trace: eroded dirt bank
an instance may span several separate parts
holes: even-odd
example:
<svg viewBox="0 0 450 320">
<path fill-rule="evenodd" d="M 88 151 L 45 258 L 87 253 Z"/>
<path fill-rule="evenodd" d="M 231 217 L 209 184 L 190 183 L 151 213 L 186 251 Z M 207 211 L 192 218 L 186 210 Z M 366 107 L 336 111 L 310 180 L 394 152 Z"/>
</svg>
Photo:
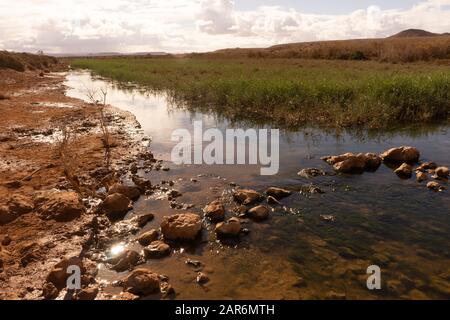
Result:
<svg viewBox="0 0 450 320">
<path fill-rule="evenodd" d="M 138 124 L 132 114 L 107 106 L 104 113 L 108 128 L 110 148 L 105 147 L 98 106 L 65 96 L 63 83 L 64 73 L 43 73 L 39 71 L 18 72 L 11 70 L 0 70 L 0 185 L 0 299 L 42 299 L 46 293 L 49 297 L 56 294 L 53 287 L 42 290 L 50 269 L 64 257 L 83 257 L 83 248 L 87 247 L 92 239 L 93 209 L 98 201 L 93 196 L 101 195 L 101 189 L 113 172 L 122 170 L 132 162 L 134 157 L 144 150 Z M 90 262 L 84 258 L 85 268 Z M 96 273 L 93 267 L 90 276 Z"/>
</svg>

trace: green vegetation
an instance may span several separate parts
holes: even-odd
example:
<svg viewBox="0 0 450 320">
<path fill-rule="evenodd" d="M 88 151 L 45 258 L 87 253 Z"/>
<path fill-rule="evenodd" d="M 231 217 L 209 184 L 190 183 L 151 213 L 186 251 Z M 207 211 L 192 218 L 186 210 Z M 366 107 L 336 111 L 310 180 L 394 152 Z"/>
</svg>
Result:
<svg viewBox="0 0 450 320">
<path fill-rule="evenodd" d="M 388 64 L 366 61 L 332 61 L 285 59 L 223 59 L 179 58 L 108 58 L 104 59 L 78 59 L 71 62 L 73 67 L 90 69 L 100 75 L 122 82 L 133 82 L 144 86 L 151 90 L 167 92 L 174 102 L 182 105 L 190 110 L 212 111 L 231 120 L 245 120 L 269 122 L 283 126 L 297 126 L 303 124 L 316 124 L 341 127 L 363 126 L 373 128 L 384 128 L 402 123 L 415 122 L 431 122 L 439 120 L 448 120 L 450 115 L 450 68 L 446 66 L 428 65 L 408 65 Z"/>
</svg>

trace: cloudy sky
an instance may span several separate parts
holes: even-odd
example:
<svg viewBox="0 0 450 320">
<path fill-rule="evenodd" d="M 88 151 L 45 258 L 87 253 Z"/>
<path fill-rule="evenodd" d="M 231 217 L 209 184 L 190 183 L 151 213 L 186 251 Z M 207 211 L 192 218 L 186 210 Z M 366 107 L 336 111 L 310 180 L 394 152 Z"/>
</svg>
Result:
<svg viewBox="0 0 450 320">
<path fill-rule="evenodd" d="M 320 40 L 377 37 L 384 37 L 408 28 L 420 28 L 435 32 L 450 32 L 450 0 L 242 0 L 62 0 L 0 0 L 0 49 L 35 52 L 39 49 L 49 53 L 124 52 L 159 51 L 174 52 L 208 51 L 228 47 L 263 47 L 281 43 Z"/>
</svg>

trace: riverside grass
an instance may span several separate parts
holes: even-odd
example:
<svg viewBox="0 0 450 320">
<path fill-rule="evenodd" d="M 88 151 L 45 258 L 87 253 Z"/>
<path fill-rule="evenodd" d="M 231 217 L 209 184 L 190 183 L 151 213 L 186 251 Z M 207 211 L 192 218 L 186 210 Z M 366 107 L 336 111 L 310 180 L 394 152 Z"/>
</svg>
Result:
<svg viewBox="0 0 450 320">
<path fill-rule="evenodd" d="M 365 61 L 344 61 L 277 59 L 250 59 L 154 58 L 128 57 L 124 58 L 94 58 L 76 59 L 71 62 L 72 67 L 90 69 L 95 73 L 122 82 L 133 82 L 156 91 L 164 91 L 173 101 L 192 111 L 211 111 L 232 121 L 249 121 L 271 123 L 286 127 L 310 124 L 338 127 L 351 127 L 384 128 L 405 123 L 448 121 L 450 114 L 450 67 L 437 65 L 413 64 L 400 65 Z"/>
</svg>

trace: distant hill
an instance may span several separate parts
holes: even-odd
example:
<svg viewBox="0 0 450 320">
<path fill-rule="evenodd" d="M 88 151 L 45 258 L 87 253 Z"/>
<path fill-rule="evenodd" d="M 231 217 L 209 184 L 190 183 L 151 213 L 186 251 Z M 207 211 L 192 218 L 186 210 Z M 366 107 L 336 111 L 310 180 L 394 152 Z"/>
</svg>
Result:
<svg viewBox="0 0 450 320">
<path fill-rule="evenodd" d="M 109 52 L 99 52 L 97 53 L 66 53 L 48 54 L 55 57 L 68 57 L 66 58 L 73 57 L 104 57 L 125 56 L 164 56 L 169 54 L 165 52 L 141 52 L 131 53 Z"/>
<path fill-rule="evenodd" d="M 391 38 L 396 38 L 415 37 L 429 37 L 442 36 L 449 35 L 449 33 L 440 34 L 427 31 L 419 29 L 408 29 L 403 31 L 402 31 L 390 37 Z"/>
<path fill-rule="evenodd" d="M 53 68 L 58 64 L 58 60 L 54 57 L 49 56 L 41 54 L 19 53 L 16 52 L 0 51 L 0 69 L 10 69 L 22 72 L 28 70 L 47 70 Z"/>
<path fill-rule="evenodd" d="M 217 58 L 276 58 L 346 60 L 372 60 L 386 62 L 407 62 L 441 60 L 450 60 L 450 34 L 446 33 L 442 34 L 437 34 L 422 30 L 414 29 L 409 29 L 387 38 L 324 41 L 293 43 L 275 45 L 267 48 L 237 48 L 223 49 L 212 52 L 187 54 L 182 56 Z"/>
</svg>

